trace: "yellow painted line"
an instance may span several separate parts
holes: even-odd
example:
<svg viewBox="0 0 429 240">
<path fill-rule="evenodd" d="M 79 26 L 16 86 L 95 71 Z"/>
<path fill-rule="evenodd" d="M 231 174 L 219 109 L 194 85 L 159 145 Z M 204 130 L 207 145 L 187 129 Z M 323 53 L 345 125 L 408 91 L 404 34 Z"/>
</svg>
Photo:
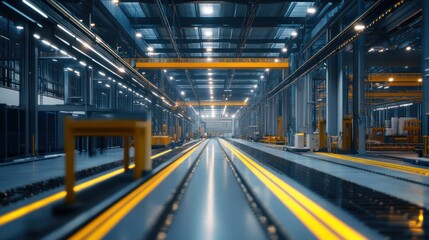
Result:
<svg viewBox="0 0 429 240">
<path fill-rule="evenodd" d="M 293 212 L 296 217 L 319 239 L 365 239 L 367 238 L 358 232 L 336 217 L 297 190 L 280 179 L 260 165 L 252 160 L 230 144 L 222 140 L 221 140 L 224 145 L 231 150 L 231 152 L 263 182 L 284 205 Z"/>
<path fill-rule="evenodd" d="M 101 239 L 138 204 L 149 194 L 183 162 L 196 150 L 196 146 L 191 150 L 147 181 L 120 200 L 77 232 L 68 239 Z"/>
<path fill-rule="evenodd" d="M 398 171 L 415 174 L 425 176 L 429 176 L 429 169 L 420 168 L 411 166 L 407 166 L 399 164 L 392 163 L 375 160 L 367 159 L 364 158 L 354 157 L 339 154 L 323 153 L 319 152 L 317 154 L 342 160 L 347 161 L 359 163 L 373 166 L 385 168 Z"/>
<path fill-rule="evenodd" d="M 41 208 L 45 207 L 45 206 L 61 199 L 65 197 L 67 192 L 63 191 L 51 195 L 35 202 L 22 207 L 0 216 L 0 226 L 4 225 L 8 223 L 26 215 Z M 105 180 L 120 174 L 124 172 L 123 168 L 116 170 L 85 182 L 75 186 L 74 189 L 77 192 L 87 188 Z M 171 149 L 170 149 L 150 157 L 152 160 L 172 151 Z M 135 164 L 130 164 L 129 169 L 134 168 Z"/>
</svg>

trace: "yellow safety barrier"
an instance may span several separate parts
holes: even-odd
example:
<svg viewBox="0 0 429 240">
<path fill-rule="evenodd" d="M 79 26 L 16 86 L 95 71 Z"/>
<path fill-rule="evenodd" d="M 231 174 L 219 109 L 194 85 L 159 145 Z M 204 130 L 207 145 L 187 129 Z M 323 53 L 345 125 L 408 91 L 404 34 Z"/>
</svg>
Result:
<svg viewBox="0 0 429 240">
<path fill-rule="evenodd" d="M 67 192 L 62 191 L 46 197 L 34 202 L 12 211 L 5 214 L 1 216 L 0 221 L 0 226 L 2 226 L 20 218 L 24 216 L 42 208 L 65 197 Z M 75 186 L 74 190 L 77 192 L 81 191 L 101 182 L 123 173 L 126 170 L 122 169 L 119 169 L 114 171 L 79 184 Z M 165 151 L 152 156 L 151 155 L 151 159 L 155 159 L 172 151 L 171 149 Z M 128 166 L 131 170 L 136 165 L 132 164 Z"/>
<path fill-rule="evenodd" d="M 150 158 L 151 150 L 151 125 L 150 121 L 132 120 L 115 120 L 111 119 L 89 120 L 73 120 L 70 118 L 65 118 L 65 151 L 66 155 L 65 160 L 65 179 L 66 197 L 65 199 L 67 204 L 73 204 L 76 198 L 74 190 L 75 178 L 75 161 L 74 157 L 75 145 L 75 136 L 124 136 L 124 170 L 128 170 L 129 166 L 129 137 L 133 136 L 134 138 L 135 155 L 134 160 L 135 164 L 134 175 L 136 179 L 140 178 L 143 170 L 151 170 L 152 166 L 152 162 Z"/>
<path fill-rule="evenodd" d="M 155 189 L 177 168 L 189 157 L 196 151 L 198 146 L 204 142 L 202 141 L 192 147 L 189 151 L 156 174 L 151 178 L 135 189 L 106 210 L 67 239 L 102 239 L 109 232 L 131 211 Z"/>
</svg>

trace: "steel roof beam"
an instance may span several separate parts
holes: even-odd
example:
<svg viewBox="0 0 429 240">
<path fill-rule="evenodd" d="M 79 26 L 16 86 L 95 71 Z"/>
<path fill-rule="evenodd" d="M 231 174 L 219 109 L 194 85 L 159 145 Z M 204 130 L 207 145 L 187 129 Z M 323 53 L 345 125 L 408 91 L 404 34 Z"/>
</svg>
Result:
<svg viewBox="0 0 429 240">
<path fill-rule="evenodd" d="M 263 4 L 280 3 L 303 2 L 315 2 L 315 0 L 263 0 Z M 224 3 L 225 2 L 241 4 L 248 4 L 248 0 L 219 0 L 215 1 L 208 1 L 211 3 L 216 2 L 220 2 Z M 122 0 L 119 2 L 124 3 L 142 3 L 153 4 L 153 0 Z M 204 3 L 207 1 L 197 0 L 174 0 L 174 4 L 195 3 Z M 324 0 L 326 1 L 321 1 L 324 2 L 338 2 L 341 0 Z M 173 0 L 171 0 L 167 2 L 170 4 L 173 4 Z"/>
<path fill-rule="evenodd" d="M 176 39 L 176 43 L 179 44 L 190 44 L 209 43 L 225 43 L 238 44 L 240 40 L 241 39 Z M 287 40 L 283 39 L 248 39 L 246 44 L 258 44 L 279 43 L 284 43 L 288 42 Z M 159 38 L 155 39 L 145 39 L 145 42 L 149 44 L 170 44 L 170 40 L 168 39 L 162 39 Z"/>
<path fill-rule="evenodd" d="M 175 40 L 176 38 L 177 37 L 173 34 L 173 30 L 168 18 L 168 16 L 173 16 L 173 15 L 170 11 L 169 6 L 163 3 L 162 0 L 156 0 L 157 5 L 162 21 L 163 24 L 166 29 L 172 46 L 173 46 L 175 54 L 176 54 L 178 58 L 182 58 L 182 55 L 179 49 L 178 45 Z M 188 70 L 185 70 L 185 74 L 191 87 L 196 99 L 199 103 L 199 99 L 198 96 L 195 91 L 194 85 L 189 75 L 189 74 Z M 179 34 L 180 36 L 180 32 L 179 30 Z"/>
<path fill-rule="evenodd" d="M 180 19 L 182 28 L 202 27 L 209 28 L 223 27 L 238 28 L 242 28 L 242 17 L 207 17 L 203 18 L 197 17 L 181 17 Z M 302 17 L 255 17 L 252 23 L 252 27 L 264 28 L 277 27 L 294 27 L 299 26 L 305 23 L 306 18 Z M 133 23 L 133 28 L 155 28 L 162 27 L 164 20 L 157 17 L 136 17 L 134 18 L 129 18 L 131 23 Z"/>
</svg>

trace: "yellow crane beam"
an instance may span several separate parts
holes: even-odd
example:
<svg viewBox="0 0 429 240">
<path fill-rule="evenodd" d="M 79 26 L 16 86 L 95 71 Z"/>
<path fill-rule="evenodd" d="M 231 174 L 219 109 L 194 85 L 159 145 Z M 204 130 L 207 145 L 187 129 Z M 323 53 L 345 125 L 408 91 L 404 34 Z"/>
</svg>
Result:
<svg viewBox="0 0 429 240">
<path fill-rule="evenodd" d="M 372 74 L 368 74 L 367 81 L 368 82 L 418 82 L 422 78 L 422 74 L 420 73 L 370 73 Z M 349 79 L 351 80 L 353 79 L 353 75 L 349 73 Z M 391 79 L 391 81 L 388 80 Z"/>
<path fill-rule="evenodd" d="M 374 99 L 379 98 L 377 99 L 392 98 L 421 98 L 422 96 L 422 91 L 420 90 L 415 90 L 413 91 L 405 91 L 385 92 L 367 92 L 365 93 L 365 97 L 369 99 Z M 325 97 L 325 93 L 320 93 L 318 98 L 323 98 Z M 349 93 L 348 96 L 350 98 L 352 97 L 352 93 Z"/>
<path fill-rule="evenodd" d="M 209 58 L 211 59 L 203 58 L 138 58 L 136 59 L 126 59 L 130 64 L 136 68 L 149 69 L 267 69 L 283 69 L 289 67 L 288 58 L 275 58 L 277 59 L 269 58 Z"/>
<path fill-rule="evenodd" d="M 177 101 L 176 104 L 178 106 L 246 106 L 249 104 L 245 101 L 200 101 L 199 103 L 197 102 L 191 102 Z"/>
</svg>

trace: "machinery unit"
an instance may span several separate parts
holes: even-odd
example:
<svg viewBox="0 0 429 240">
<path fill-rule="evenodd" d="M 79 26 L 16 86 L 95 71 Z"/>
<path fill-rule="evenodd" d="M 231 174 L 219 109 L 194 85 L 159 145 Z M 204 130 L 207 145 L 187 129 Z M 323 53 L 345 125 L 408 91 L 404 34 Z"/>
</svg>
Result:
<svg viewBox="0 0 429 240">
<path fill-rule="evenodd" d="M 304 143 L 305 139 L 305 134 L 303 133 L 296 133 L 295 136 L 295 148 L 303 148 L 305 147 Z"/>
<path fill-rule="evenodd" d="M 152 149 L 168 147 L 170 145 L 171 141 L 170 137 L 168 136 L 152 136 L 151 140 L 152 148 Z"/>
<path fill-rule="evenodd" d="M 312 134 L 307 134 L 306 139 L 306 145 L 310 150 L 311 151 L 318 151 L 319 149 L 319 138 L 318 134 L 314 133 Z"/>
</svg>

